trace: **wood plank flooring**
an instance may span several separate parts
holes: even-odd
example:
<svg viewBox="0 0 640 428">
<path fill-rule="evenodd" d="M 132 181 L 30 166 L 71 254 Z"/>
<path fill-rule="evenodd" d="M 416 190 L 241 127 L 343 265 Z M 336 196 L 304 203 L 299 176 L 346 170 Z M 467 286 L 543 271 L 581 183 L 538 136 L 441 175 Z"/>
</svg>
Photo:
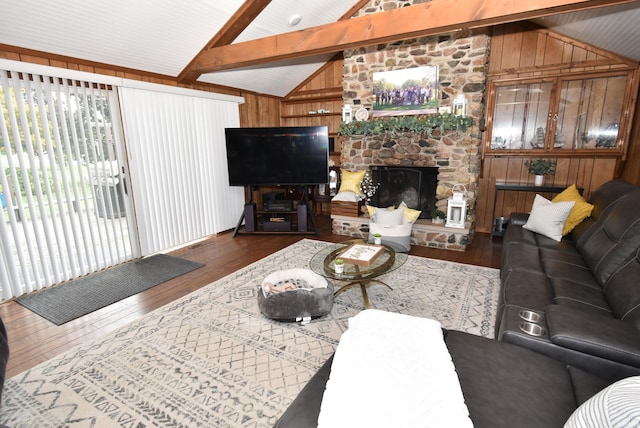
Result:
<svg viewBox="0 0 640 428">
<path fill-rule="evenodd" d="M 77 345 L 93 340 L 162 306 L 304 238 L 317 239 L 312 235 L 243 235 L 233 238 L 232 232 L 224 232 L 189 246 L 178 249 L 169 254 L 205 264 L 203 267 L 61 326 L 56 326 L 13 301 L 8 301 L 0 304 L 0 314 L 7 328 L 11 353 L 6 377 L 12 377 Z M 465 252 L 442 250 L 414 246 L 409 254 L 463 263 L 498 268 L 500 263 L 501 239 L 491 241 L 488 234 L 476 234 L 472 243 Z M 331 219 L 327 216 L 319 216 L 317 220 L 321 241 L 340 242 L 352 238 L 331 234 Z"/>
</svg>

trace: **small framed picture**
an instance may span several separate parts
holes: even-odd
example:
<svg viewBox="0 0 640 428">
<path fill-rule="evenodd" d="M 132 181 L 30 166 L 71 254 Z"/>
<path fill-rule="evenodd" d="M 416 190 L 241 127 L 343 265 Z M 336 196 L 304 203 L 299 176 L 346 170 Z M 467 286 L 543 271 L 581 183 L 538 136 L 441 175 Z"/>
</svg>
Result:
<svg viewBox="0 0 640 428">
<path fill-rule="evenodd" d="M 376 245 L 360 244 L 354 244 L 338 257 L 342 259 L 347 263 L 364 266 L 368 266 L 384 251 L 384 247 Z"/>
</svg>

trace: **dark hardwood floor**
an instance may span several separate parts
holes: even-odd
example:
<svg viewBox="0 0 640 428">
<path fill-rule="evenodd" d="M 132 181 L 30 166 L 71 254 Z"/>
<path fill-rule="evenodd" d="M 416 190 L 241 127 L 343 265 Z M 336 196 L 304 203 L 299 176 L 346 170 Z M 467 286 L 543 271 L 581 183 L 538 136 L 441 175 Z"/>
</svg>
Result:
<svg viewBox="0 0 640 428">
<path fill-rule="evenodd" d="M 189 246 L 178 249 L 169 254 L 205 264 L 203 267 L 107 307 L 60 326 L 56 326 L 13 301 L 8 301 L 0 304 L 0 314 L 7 328 L 11 353 L 6 376 L 11 377 L 59 354 L 77 345 L 91 341 L 147 313 L 208 284 L 303 238 L 317 239 L 312 235 L 241 235 L 234 239 L 231 232 L 224 232 Z M 414 246 L 409 254 L 463 263 L 498 268 L 500 263 L 501 239 L 491 241 L 488 234 L 477 234 L 465 253 Z M 320 215 L 317 219 L 320 232 L 319 240 L 339 242 L 352 238 L 332 234 L 330 217 Z"/>
</svg>

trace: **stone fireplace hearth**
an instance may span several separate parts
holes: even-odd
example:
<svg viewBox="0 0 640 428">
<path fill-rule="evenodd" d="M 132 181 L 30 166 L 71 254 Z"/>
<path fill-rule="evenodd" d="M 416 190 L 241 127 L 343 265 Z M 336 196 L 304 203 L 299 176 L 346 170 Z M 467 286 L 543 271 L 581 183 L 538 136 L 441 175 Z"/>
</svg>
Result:
<svg viewBox="0 0 640 428">
<path fill-rule="evenodd" d="M 477 147 L 471 144 L 472 139 L 469 133 L 457 133 L 452 131 L 441 135 L 437 133 L 427 138 L 416 138 L 408 134 L 381 144 L 376 136 L 352 137 L 343 142 L 342 167 L 351 170 L 372 169 L 389 167 L 400 170 L 423 170 L 432 172 L 431 182 L 427 186 L 432 194 L 422 209 L 423 213 L 412 228 L 411 244 L 415 245 L 460 251 L 464 251 L 473 238 L 475 222 L 473 207 L 476 187 L 471 162 L 476 157 L 471 154 L 477 152 Z M 447 227 L 442 224 L 434 224 L 431 220 L 431 211 L 434 207 L 446 213 L 448 198 L 452 196 L 453 187 L 458 184 L 463 184 L 467 190 L 470 209 L 463 229 Z M 369 218 L 363 213 L 358 217 L 332 215 L 332 231 L 337 234 L 367 239 L 369 228 Z M 402 191 L 389 199 L 376 199 L 376 195 L 384 197 L 385 189 L 379 189 L 369 203 L 374 206 L 396 206 L 404 199 Z M 397 189 L 405 189 L 406 185 L 398 185 Z M 410 188 L 416 186 L 409 183 Z"/>
</svg>

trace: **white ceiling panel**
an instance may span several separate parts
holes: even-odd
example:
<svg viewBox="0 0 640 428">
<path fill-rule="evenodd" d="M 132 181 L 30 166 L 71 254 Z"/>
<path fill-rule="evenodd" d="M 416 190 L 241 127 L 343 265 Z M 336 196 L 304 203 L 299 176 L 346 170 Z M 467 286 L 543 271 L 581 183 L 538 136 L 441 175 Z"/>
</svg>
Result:
<svg viewBox="0 0 640 428">
<path fill-rule="evenodd" d="M 561 14 L 538 19 L 534 21 L 540 25 L 549 28 L 558 33 L 563 34 L 597 47 L 640 62 L 640 1 L 627 4 L 593 9 L 573 13 Z"/>
<path fill-rule="evenodd" d="M 326 63 L 333 56 L 326 56 L 309 58 L 302 60 L 282 62 L 273 64 L 268 64 L 258 67 L 244 68 L 207 74 L 201 76 L 198 80 L 202 82 L 213 83 L 225 86 L 244 89 L 260 93 L 283 97 Z"/>
<path fill-rule="evenodd" d="M 243 0 L 209 1 L 135 0 L 66 0 L 61 2 L 28 0 L 2 1 L 0 20 L 0 42 L 11 45 L 162 74 L 176 76 L 200 50 L 237 9 L 242 4 Z"/>
<path fill-rule="evenodd" d="M 357 1 L 338 0 L 304 1 L 275 0 L 269 4 L 245 31 L 240 34 L 235 42 L 242 42 L 303 29 L 338 21 Z M 202 75 L 198 81 L 245 89 L 276 96 L 285 96 L 316 71 L 334 55 L 325 56 L 273 64 L 256 68 L 251 68 L 219 72 Z M 289 19 L 297 15 L 301 18 L 299 24 L 293 27 L 289 25 Z"/>
<path fill-rule="evenodd" d="M 235 13 L 245 0 L 72 0 L 57 1 L 27 0 L 3 0 L 0 4 L 0 43 L 34 50 L 176 77 Z M 552 30 L 640 62 L 640 0 L 625 5 L 593 9 L 589 11 L 548 17 L 535 21 Z M 236 43 L 335 22 L 356 4 L 358 0 L 273 0 L 239 36 Z M 200 76 L 200 81 L 278 96 L 286 95 L 316 71 L 331 56 L 300 59 L 255 67 L 212 73 Z M 300 15 L 300 23 L 293 28 L 288 22 L 293 15 Z"/>
</svg>

